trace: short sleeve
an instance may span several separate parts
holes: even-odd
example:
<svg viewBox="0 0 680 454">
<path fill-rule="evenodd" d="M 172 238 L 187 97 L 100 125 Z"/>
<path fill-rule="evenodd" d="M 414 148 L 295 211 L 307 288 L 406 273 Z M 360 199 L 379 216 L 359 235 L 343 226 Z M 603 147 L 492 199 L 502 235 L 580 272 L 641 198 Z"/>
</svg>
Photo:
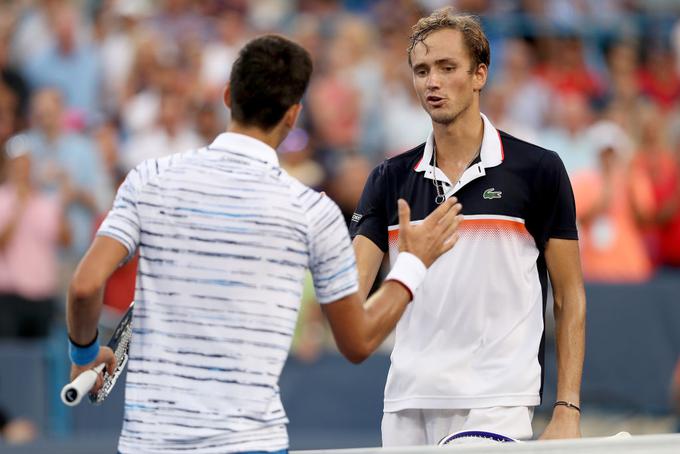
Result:
<svg viewBox="0 0 680 454">
<path fill-rule="evenodd" d="M 384 252 L 388 252 L 388 222 L 386 210 L 386 200 L 385 196 L 387 184 L 386 179 L 386 163 L 382 163 L 372 171 L 368 178 L 358 205 L 351 219 L 349 230 L 352 238 L 358 235 L 362 235 L 368 238 L 372 241 Z"/>
<path fill-rule="evenodd" d="M 577 240 L 578 236 L 576 224 L 576 209 L 573 191 L 569 178 L 563 163 L 556 153 L 545 150 L 545 156 L 541 159 L 536 177 L 536 186 L 534 190 L 538 197 L 538 202 L 534 216 L 537 221 L 535 222 L 538 232 L 535 236 L 539 249 L 543 249 L 545 245 L 550 238 Z"/>
<path fill-rule="evenodd" d="M 139 166 L 129 172 L 125 180 L 119 188 L 112 207 L 97 232 L 97 236 L 105 236 L 113 238 L 122 244 L 127 249 L 128 253 L 127 261 L 134 255 L 140 240 L 140 236 L 141 226 L 137 203 L 139 190 L 141 186 L 140 168 Z"/>
<path fill-rule="evenodd" d="M 306 211 L 309 224 L 309 236 L 310 254 L 309 267 L 311 272 L 318 302 L 323 304 L 333 302 L 358 291 L 358 278 L 354 253 L 344 219 L 339 208 L 330 198 L 309 189 L 307 200 L 308 206 Z"/>
</svg>

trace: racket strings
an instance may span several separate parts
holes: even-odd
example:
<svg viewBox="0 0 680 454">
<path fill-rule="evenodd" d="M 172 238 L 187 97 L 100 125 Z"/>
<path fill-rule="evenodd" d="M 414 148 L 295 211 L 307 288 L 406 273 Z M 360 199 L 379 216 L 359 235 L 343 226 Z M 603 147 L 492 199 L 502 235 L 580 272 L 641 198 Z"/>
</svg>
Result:
<svg viewBox="0 0 680 454">
<path fill-rule="evenodd" d="M 114 350 L 114 355 L 116 359 L 116 367 L 112 375 L 105 371 L 104 370 L 103 384 L 99 391 L 94 396 L 90 394 L 90 399 L 93 404 L 101 404 L 111 392 L 118 378 L 125 367 L 128 357 L 128 348 L 132 335 L 132 328 L 131 323 L 127 323 L 120 336 Z"/>
</svg>

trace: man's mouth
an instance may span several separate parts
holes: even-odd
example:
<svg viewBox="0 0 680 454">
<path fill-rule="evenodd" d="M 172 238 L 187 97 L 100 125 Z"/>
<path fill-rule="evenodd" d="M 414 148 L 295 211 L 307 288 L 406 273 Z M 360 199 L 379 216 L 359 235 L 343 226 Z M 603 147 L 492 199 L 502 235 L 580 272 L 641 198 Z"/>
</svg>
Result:
<svg viewBox="0 0 680 454">
<path fill-rule="evenodd" d="M 426 100 L 428 104 L 434 107 L 439 107 L 444 104 L 445 99 L 442 97 L 434 95 L 430 95 L 426 97 Z"/>
</svg>

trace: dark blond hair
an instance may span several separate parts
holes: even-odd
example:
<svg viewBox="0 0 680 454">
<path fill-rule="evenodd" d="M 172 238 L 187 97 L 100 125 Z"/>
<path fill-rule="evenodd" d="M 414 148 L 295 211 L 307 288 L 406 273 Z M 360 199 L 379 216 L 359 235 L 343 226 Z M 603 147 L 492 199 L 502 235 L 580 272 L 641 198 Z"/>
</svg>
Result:
<svg viewBox="0 0 680 454">
<path fill-rule="evenodd" d="M 422 43 L 431 33 L 444 29 L 451 29 L 460 31 L 472 62 L 472 69 L 476 69 L 481 64 L 490 65 L 490 49 L 488 40 L 478 20 L 475 16 L 462 14 L 456 14 L 452 7 L 447 7 L 436 10 L 429 16 L 421 18 L 412 28 L 412 32 L 409 38 L 409 45 L 407 49 L 409 66 L 412 64 L 411 55 L 414 48 L 418 43 Z"/>
</svg>

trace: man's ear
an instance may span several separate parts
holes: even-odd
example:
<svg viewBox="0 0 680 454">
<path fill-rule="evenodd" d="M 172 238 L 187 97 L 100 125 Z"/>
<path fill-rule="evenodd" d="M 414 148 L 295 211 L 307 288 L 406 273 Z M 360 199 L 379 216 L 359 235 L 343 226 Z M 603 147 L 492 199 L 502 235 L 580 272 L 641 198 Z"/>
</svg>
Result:
<svg viewBox="0 0 680 454">
<path fill-rule="evenodd" d="M 487 80 L 488 72 L 488 68 L 486 64 L 481 63 L 476 68 L 473 73 L 473 90 L 480 92 L 485 85 Z"/>
<path fill-rule="evenodd" d="M 302 110 L 302 103 L 298 103 L 293 105 L 289 108 L 284 116 L 284 123 L 287 128 L 292 129 L 294 128 L 296 124 Z"/>
<path fill-rule="evenodd" d="M 231 94 L 230 83 L 227 83 L 227 84 L 224 89 L 223 97 L 224 103 L 227 108 L 231 109 Z"/>
</svg>

